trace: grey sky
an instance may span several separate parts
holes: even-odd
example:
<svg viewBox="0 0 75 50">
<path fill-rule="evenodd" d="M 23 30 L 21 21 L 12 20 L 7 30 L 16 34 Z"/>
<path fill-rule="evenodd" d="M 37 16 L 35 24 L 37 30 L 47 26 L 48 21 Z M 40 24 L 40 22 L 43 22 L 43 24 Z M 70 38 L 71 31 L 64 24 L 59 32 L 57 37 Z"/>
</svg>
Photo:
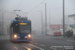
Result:
<svg viewBox="0 0 75 50">
<path fill-rule="evenodd" d="M 42 3 L 44 4 L 40 4 L 40 6 L 39 6 L 34 10 L 26 15 L 28 16 L 27 17 L 32 21 L 32 26 L 33 24 L 34 28 L 40 28 L 41 26 L 41 11 L 40 13 L 41 9 L 43 13 L 43 20 L 45 23 L 45 4 L 44 3 L 47 3 L 47 20 L 49 24 L 49 8 L 50 10 L 50 20 L 51 24 L 62 24 L 62 16 L 63 18 L 62 13 L 62 0 L 46 0 Z M 30 11 L 36 6 L 44 0 L 23 0 L 23 1 L 19 8 L 18 9 L 22 10 L 21 11 L 20 15 L 23 16 L 25 16 L 26 14 L 22 12 L 29 12 Z M 74 14 L 75 13 L 74 9 L 75 11 L 75 5 L 74 7 L 75 3 L 74 4 L 75 0 L 65 0 L 65 13 L 66 19 L 69 14 Z M 19 5 L 22 0 L 7 0 L 7 2 L 5 4 L 5 10 L 13 12 L 13 10 L 17 9 L 17 8 Z M 15 16 L 15 15 L 8 15 L 10 20 L 11 17 L 9 16 L 12 16 L 13 19 Z M 67 18 L 66 21 L 67 23 Z M 39 9 L 39 13 L 38 11 Z M 5 16 L 6 16 L 6 15 L 5 14 Z"/>
</svg>

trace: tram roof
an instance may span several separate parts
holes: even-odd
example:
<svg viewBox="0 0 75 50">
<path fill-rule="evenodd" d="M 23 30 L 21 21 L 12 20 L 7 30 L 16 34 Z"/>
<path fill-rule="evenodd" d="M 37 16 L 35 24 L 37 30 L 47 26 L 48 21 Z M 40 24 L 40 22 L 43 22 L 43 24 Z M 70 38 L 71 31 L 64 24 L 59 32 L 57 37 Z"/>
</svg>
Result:
<svg viewBox="0 0 75 50">
<path fill-rule="evenodd" d="M 13 20 L 14 23 L 25 22 L 30 23 L 32 21 L 28 20 Z"/>
</svg>

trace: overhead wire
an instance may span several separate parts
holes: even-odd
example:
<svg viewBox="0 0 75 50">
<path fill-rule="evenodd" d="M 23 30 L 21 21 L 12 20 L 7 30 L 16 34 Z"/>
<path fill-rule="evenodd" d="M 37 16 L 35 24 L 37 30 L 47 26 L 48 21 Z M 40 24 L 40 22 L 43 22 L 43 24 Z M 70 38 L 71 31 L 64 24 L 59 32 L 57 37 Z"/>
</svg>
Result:
<svg viewBox="0 0 75 50">
<path fill-rule="evenodd" d="M 44 2 L 46 0 L 43 0 L 41 3 L 36 6 L 31 10 L 28 12 L 26 13 L 30 13 L 31 12 Z"/>
<path fill-rule="evenodd" d="M 23 1 L 24 0 L 22 0 L 16 10 L 17 11 L 19 11 L 19 13 L 17 15 L 17 12 L 15 12 L 17 16 L 18 15 L 19 15 L 20 11 L 20 10 L 18 10 L 21 5 Z"/>
<path fill-rule="evenodd" d="M 22 3 L 24 1 L 22 0 L 17 8 L 18 9 Z"/>
</svg>

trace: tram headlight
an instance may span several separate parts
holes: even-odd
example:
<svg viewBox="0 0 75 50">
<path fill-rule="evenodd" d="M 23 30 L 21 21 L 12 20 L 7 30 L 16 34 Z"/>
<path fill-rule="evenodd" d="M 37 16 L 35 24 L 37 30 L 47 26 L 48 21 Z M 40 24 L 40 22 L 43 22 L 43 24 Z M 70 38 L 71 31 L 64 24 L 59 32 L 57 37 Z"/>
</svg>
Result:
<svg viewBox="0 0 75 50">
<path fill-rule="evenodd" d="M 17 38 L 17 35 L 14 35 L 14 38 Z"/>
<path fill-rule="evenodd" d="M 29 33 L 28 37 L 31 38 L 31 35 Z"/>
</svg>

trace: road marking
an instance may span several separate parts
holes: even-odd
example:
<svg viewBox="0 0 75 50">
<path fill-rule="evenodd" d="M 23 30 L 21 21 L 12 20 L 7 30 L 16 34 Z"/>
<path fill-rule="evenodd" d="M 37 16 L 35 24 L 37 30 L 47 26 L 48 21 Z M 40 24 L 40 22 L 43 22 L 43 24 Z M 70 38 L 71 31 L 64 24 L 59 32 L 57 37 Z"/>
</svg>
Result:
<svg viewBox="0 0 75 50">
<path fill-rule="evenodd" d="M 37 46 L 30 44 L 29 45 L 39 49 L 41 50 L 45 50 Z"/>
<path fill-rule="evenodd" d="M 46 45 L 40 44 L 41 46 L 45 46 Z"/>
<path fill-rule="evenodd" d="M 69 40 L 65 40 L 71 42 L 75 42 L 75 41 Z"/>
<path fill-rule="evenodd" d="M 58 50 L 52 47 L 48 47 L 55 50 Z"/>
<path fill-rule="evenodd" d="M 15 49 L 18 50 L 18 48 L 14 46 Z"/>
<path fill-rule="evenodd" d="M 22 46 L 28 50 L 32 50 L 31 49 L 25 46 Z"/>
</svg>

